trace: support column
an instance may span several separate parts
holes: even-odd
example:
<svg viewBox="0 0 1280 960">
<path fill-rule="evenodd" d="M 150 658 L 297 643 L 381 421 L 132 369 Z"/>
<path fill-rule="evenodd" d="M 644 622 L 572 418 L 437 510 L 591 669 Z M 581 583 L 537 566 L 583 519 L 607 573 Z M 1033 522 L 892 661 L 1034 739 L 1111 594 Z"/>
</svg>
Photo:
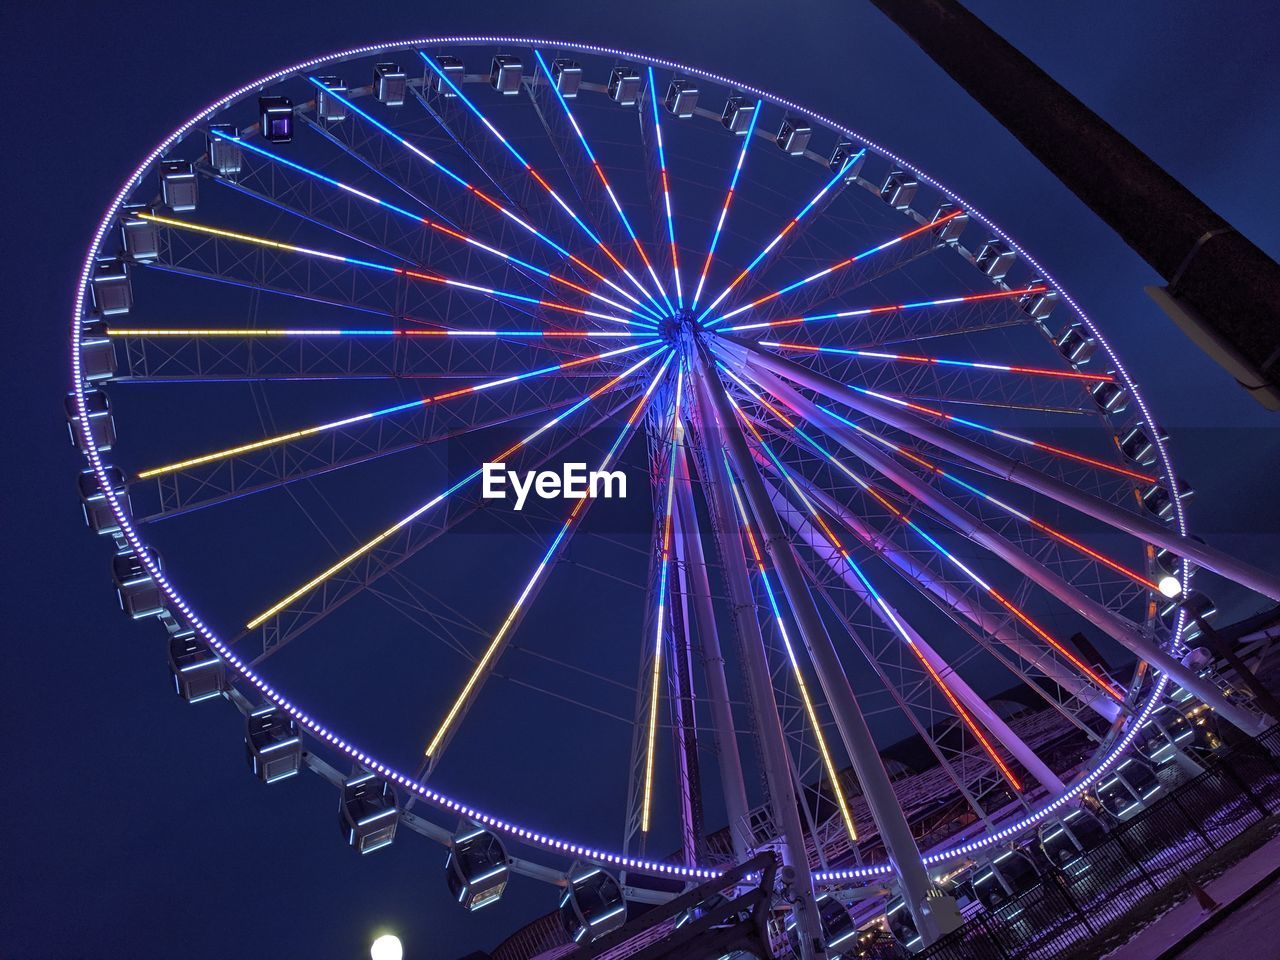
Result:
<svg viewBox="0 0 1280 960">
<path fill-rule="evenodd" d="M 825 957 L 818 914 L 797 797 L 794 791 L 785 737 L 776 702 L 740 537 L 736 533 L 733 508 L 729 501 L 728 480 L 720 455 L 723 445 L 714 413 L 706 401 L 705 366 L 694 366 L 689 376 L 698 389 L 698 421 L 706 468 L 702 477 L 723 567 L 755 722 L 770 805 L 783 841 L 782 862 L 794 872 L 791 884 L 797 914 L 802 960 L 818 960 Z"/>
<path fill-rule="evenodd" d="M 811 487 L 805 493 L 829 513 L 837 518 L 870 549 L 892 566 L 903 576 L 934 595 L 955 615 L 962 616 L 983 632 L 1038 668 L 1051 681 L 1110 723 L 1116 720 L 1123 711 L 1123 707 L 1086 679 L 1051 658 L 1005 625 L 1000 618 L 974 605 L 960 592 L 944 581 L 928 576 L 911 556 L 898 548 L 888 539 L 869 527 L 846 507 L 821 488 Z"/>
<path fill-rule="evenodd" d="M 855 772 L 890 859 L 916 926 L 928 943 L 949 930 L 939 928 L 932 907 L 942 906 L 931 895 L 930 880 L 873 738 L 807 587 L 797 560 L 770 500 L 724 389 L 709 358 L 701 354 L 701 386 L 722 426 L 722 440 L 751 510 L 758 523 L 766 549 L 815 668 Z"/>
<path fill-rule="evenodd" d="M 1150 663 L 1246 733 L 1256 736 L 1266 727 L 1260 718 L 1227 699 L 1220 690 L 1189 669 L 1161 648 L 1135 625 L 1073 587 L 1057 574 L 1029 556 L 960 506 L 952 502 L 890 457 L 859 437 L 854 430 L 824 414 L 796 390 L 767 371 L 756 370 L 751 374 L 765 390 L 776 395 L 806 418 L 824 424 L 824 433 L 931 510 L 959 533 L 988 550 L 1114 639 L 1136 656 Z"/>
<path fill-rule="evenodd" d="M 901 613 L 885 601 L 890 610 L 921 655 L 974 718 L 992 734 L 1044 789 L 1054 795 L 1066 789 L 1064 783 L 1031 749 L 944 658 L 936 652 Z M 820 531 L 787 501 L 780 490 L 765 479 L 766 489 L 779 513 L 802 539 L 881 620 L 886 621 L 877 604 L 849 566 Z M 893 630 L 894 624 L 886 622 L 886 626 Z"/>
<path fill-rule="evenodd" d="M 750 856 L 751 844 L 746 825 L 749 810 L 730 697 L 701 536 L 692 492 L 690 471 L 684 444 L 677 448 L 676 483 L 676 528 L 674 540 L 677 561 L 682 564 L 688 589 L 684 604 L 692 613 L 700 649 L 715 740 L 721 785 L 736 862 L 742 862 Z"/>
</svg>

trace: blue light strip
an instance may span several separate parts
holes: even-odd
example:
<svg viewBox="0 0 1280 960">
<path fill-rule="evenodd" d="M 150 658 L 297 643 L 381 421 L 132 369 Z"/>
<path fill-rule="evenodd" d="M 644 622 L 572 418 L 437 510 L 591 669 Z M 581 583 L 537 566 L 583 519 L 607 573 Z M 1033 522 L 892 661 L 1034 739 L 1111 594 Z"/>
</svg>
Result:
<svg viewBox="0 0 1280 960">
<path fill-rule="evenodd" d="M 210 135 L 236 143 L 242 148 L 258 154 L 273 162 L 287 167 L 386 209 L 402 217 L 460 240 L 501 259 L 546 278 L 562 283 L 567 282 L 553 273 L 478 240 L 453 228 L 413 213 L 402 207 L 275 153 L 246 140 L 231 137 L 219 131 L 209 130 Z M 630 314 L 639 315 L 639 311 L 630 306 L 615 301 L 593 291 L 570 284 L 592 297 Z M 656 325 L 646 317 L 638 322 L 652 326 Z"/>
<path fill-rule="evenodd" d="M 649 92 L 663 195 L 674 282 L 678 307 L 683 310 L 684 300 L 679 268 L 678 249 L 675 236 L 673 210 L 658 105 L 656 84 L 653 68 L 648 67 Z"/>
<path fill-rule="evenodd" d="M 463 188 L 494 208 L 520 227 L 553 249 L 563 257 L 581 266 L 617 292 L 637 305 L 641 305 L 639 300 L 612 281 L 595 271 L 547 235 L 492 198 L 368 113 L 338 92 L 326 87 L 312 75 L 307 79 L 327 96 L 332 96 L 357 115 Z"/>
<path fill-rule="evenodd" d="M 544 58 L 539 50 L 535 48 L 533 52 L 541 67 L 549 87 L 560 104 L 605 191 L 648 271 L 669 312 L 674 313 L 674 308 L 668 296 L 620 203 L 591 148 L 570 107 L 560 91 Z"/>
<path fill-rule="evenodd" d="M 751 144 L 758 119 L 762 111 L 763 101 L 757 101 L 731 178 L 729 186 L 703 265 L 690 309 L 696 311 L 711 264 L 718 245 L 746 158 L 748 148 Z"/>
<path fill-rule="evenodd" d="M 921 225 L 842 261 L 837 262 L 809 276 L 726 313 L 707 324 L 708 328 L 767 302 L 782 296 L 796 289 L 870 257 L 875 254 L 926 232 L 935 230 L 953 218 L 959 215 L 963 212 L 958 210 L 935 221 Z"/>
<path fill-rule="evenodd" d="M 704 320 L 737 286 L 742 280 L 746 278 L 783 239 L 786 235 L 796 228 L 815 205 L 841 180 L 849 166 L 858 159 L 859 155 L 848 159 L 843 165 L 758 254 L 751 262 L 697 317 L 698 322 Z"/>
<path fill-rule="evenodd" d="M 613 259 L 604 242 L 570 206 L 563 198 L 532 166 L 527 160 L 496 127 L 434 60 L 423 51 L 419 50 L 418 55 L 452 92 L 483 124 L 498 141 L 536 181 L 595 245 L 604 251 Z M 629 277 L 660 312 L 660 307 L 645 288 L 628 273 Z"/>
</svg>

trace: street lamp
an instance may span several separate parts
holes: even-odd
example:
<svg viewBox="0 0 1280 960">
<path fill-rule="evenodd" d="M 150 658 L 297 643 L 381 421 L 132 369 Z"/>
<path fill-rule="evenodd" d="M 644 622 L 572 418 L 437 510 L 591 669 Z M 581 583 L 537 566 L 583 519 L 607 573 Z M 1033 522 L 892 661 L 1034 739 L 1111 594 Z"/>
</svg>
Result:
<svg viewBox="0 0 1280 960">
<path fill-rule="evenodd" d="M 396 935 L 387 933 L 379 936 L 370 945 L 370 960 L 403 960 L 403 948 L 400 940 Z"/>
</svg>

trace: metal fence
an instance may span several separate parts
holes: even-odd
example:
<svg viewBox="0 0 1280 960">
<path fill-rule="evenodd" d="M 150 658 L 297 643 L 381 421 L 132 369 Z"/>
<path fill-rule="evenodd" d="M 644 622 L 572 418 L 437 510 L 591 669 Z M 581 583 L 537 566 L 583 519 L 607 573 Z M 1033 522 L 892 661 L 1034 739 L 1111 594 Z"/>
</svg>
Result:
<svg viewBox="0 0 1280 960">
<path fill-rule="evenodd" d="M 1139 902 L 1163 892 L 1166 904 L 1187 890 L 1185 877 L 1188 870 L 1265 818 L 1280 811 L 1280 728 L 1279 724 L 1256 739 L 1243 740 L 1227 750 L 1202 761 L 1204 772 L 1182 783 L 1106 835 L 1106 839 L 1064 867 L 1047 872 L 1036 886 L 992 911 L 979 912 L 958 929 L 915 955 L 916 960 L 1057 960 L 1078 956 L 1080 946 L 1132 912 Z M 909 957 L 897 946 L 876 952 L 877 957 Z"/>
</svg>

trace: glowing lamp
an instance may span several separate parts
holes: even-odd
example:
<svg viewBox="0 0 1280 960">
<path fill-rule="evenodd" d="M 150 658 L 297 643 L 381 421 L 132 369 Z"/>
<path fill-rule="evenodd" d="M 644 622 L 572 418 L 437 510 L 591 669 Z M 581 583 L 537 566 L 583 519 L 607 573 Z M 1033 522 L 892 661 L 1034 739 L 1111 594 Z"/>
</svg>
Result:
<svg viewBox="0 0 1280 960">
<path fill-rule="evenodd" d="M 393 934 L 384 934 L 377 937 L 370 946 L 370 960 L 403 960 L 403 948 L 400 939 Z"/>
</svg>

